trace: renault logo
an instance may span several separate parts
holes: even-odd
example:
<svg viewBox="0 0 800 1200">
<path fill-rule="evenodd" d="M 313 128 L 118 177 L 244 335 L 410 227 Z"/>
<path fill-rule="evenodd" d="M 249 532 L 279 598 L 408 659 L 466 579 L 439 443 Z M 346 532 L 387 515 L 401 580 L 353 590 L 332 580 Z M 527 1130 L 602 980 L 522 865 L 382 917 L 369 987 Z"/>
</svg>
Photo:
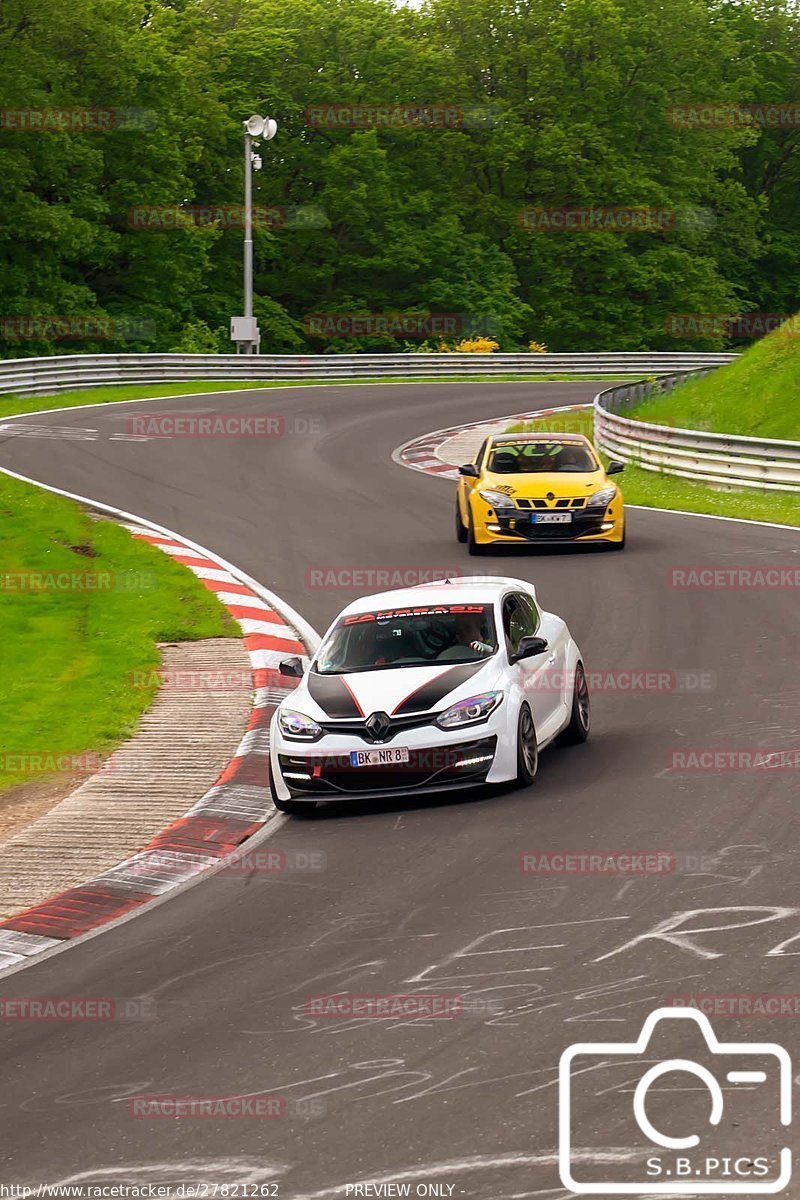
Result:
<svg viewBox="0 0 800 1200">
<path fill-rule="evenodd" d="M 391 722 L 389 716 L 384 712 L 375 712 L 366 721 L 366 728 L 373 741 L 383 741 L 391 727 Z"/>
</svg>

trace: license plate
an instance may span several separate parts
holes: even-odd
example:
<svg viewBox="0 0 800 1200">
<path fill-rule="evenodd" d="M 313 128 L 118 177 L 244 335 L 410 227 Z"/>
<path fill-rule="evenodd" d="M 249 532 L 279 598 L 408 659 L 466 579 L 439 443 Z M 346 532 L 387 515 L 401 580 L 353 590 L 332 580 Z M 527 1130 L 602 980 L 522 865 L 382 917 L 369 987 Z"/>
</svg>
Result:
<svg viewBox="0 0 800 1200">
<path fill-rule="evenodd" d="M 536 513 L 532 515 L 532 523 L 541 524 L 571 523 L 573 515 L 569 512 L 553 512 L 551 513 Z"/>
<path fill-rule="evenodd" d="M 373 749 L 350 752 L 350 767 L 363 767 L 392 765 L 409 762 L 409 748 L 391 747 L 389 748 Z"/>
</svg>

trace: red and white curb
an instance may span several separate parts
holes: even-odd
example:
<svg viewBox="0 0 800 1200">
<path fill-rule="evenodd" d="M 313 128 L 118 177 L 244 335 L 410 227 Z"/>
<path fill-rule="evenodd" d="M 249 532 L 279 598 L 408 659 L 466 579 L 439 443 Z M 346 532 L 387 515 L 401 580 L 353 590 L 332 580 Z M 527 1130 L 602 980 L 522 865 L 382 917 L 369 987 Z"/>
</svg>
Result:
<svg viewBox="0 0 800 1200">
<path fill-rule="evenodd" d="M 446 442 L 461 433 L 486 429 L 497 426 L 499 422 L 508 423 L 537 419 L 549 416 L 592 409 L 593 405 L 589 403 L 548 408 L 471 423 L 467 423 L 428 433 L 401 445 L 393 453 L 392 457 L 395 462 L 410 469 L 448 479 L 458 479 L 457 465 L 444 462 L 437 454 L 438 449 Z"/>
<path fill-rule="evenodd" d="M 277 705 L 297 684 L 278 673 L 279 662 L 289 655 L 308 656 L 318 644 L 317 633 L 277 597 L 223 559 L 172 532 L 84 498 L 73 496 L 96 509 L 115 514 L 134 536 L 152 544 L 191 570 L 218 598 L 241 627 L 252 670 L 254 698 L 247 729 L 234 756 L 210 790 L 181 817 L 155 836 L 137 853 L 92 880 L 64 891 L 0 923 L 0 971 L 12 968 L 131 913 L 199 875 L 215 869 L 276 816 L 268 784 L 269 725 Z"/>
</svg>

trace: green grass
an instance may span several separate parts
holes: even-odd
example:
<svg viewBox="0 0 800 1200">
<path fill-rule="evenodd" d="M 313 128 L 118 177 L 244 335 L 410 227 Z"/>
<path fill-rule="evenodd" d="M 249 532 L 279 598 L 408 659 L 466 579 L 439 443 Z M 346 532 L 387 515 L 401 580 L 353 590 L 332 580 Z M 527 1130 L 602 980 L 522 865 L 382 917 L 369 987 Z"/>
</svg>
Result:
<svg viewBox="0 0 800 1200">
<path fill-rule="evenodd" d="M 0 640 L 3 662 L 0 696 L 0 791 L 45 773 L 7 759 L 5 755 L 105 753 L 134 731 L 139 716 L 150 706 L 155 687 L 131 687 L 134 671 L 150 672 L 160 663 L 156 643 L 238 635 L 238 628 L 218 601 L 189 570 L 109 521 L 94 521 L 75 503 L 0 474 Z M 80 573 L 84 587 L 65 590 L 24 590 L 29 571 L 45 575 Z M 89 590 L 85 584 L 95 580 L 100 590 Z"/>
<path fill-rule="evenodd" d="M 353 385 L 379 383 L 481 382 L 540 382 L 623 381 L 631 376 L 573 375 L 559 374 L 531 376 L 509 374 L 470 376 L 453 374 L 434 381 L 421 379 L 417 376 L 377 377 L 359 379 L 267 381 L 234 381 L 192 382 L 140 385 L 114 385 L 32 397 L 0 396 L 0 418 L 47 409 L 76 407 L 107 402 L 221 392 L 225 391 L 285 387 L 300 387 L 323 383 L 338 385 Z"/>
<path fill-rule="evenodd" d="M 634 465 L 627 465 L 623 474 L 618 478 L 627 504 L 765 521 L 800 526 L 800 494 L 776 493 L 759 489 L 724 490 L 711 488 L 672 476 L 645 470 Z M 550 432 L 580 432 L 593 439 L 593 413 L 589 411 L 513 424 L 508 429 L 513 432 L 546 430 Z M 604 463 L 608 464 L 608 456 L 602 455 Z"/>
<path fill-rule="evenodd" d="M 795 333 L 783 333 L 778 330 L 758 341 L 735 361 L 701 378 L 683 384 L 670 393 L 645 402 L 626 415 L 654 423 L 691 429 L 733 433 L 764 438 L 800 440 L 800 341 L 796 321 L 791 323 Z"/>
</svg>

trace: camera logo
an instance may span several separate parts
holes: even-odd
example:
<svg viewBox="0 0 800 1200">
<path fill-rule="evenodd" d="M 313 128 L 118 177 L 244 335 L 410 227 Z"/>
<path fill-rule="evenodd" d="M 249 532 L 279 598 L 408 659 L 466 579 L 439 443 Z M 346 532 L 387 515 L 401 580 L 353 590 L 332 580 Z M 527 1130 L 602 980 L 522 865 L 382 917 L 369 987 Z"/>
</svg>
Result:
<svg viewBox="0 0 800 1200">
<path fill-rule="evenodd" d="M 771 1043 L 719 1043 L 707 1016 L 693 1009 L 661 1008 L 647 1016 L 638 1040 L 632 1043 L 579 1043 L 567 1048 L 561 1056 L 559 1072 L 559 1168 L 562 1184 L 578 1195 L 652 1195 L 760 1194 L 781 1192 L 791 1180 L 792 1161 L 790 1148 L 771 1149 L 759 1155 L 757 1147 L 747 1144 L 748 1117 L 762 1131 L 791 1124 L 792 1065 L 786 1049 Z M 620 1119 L 629 1133 L 632 1154 L 622 1156 L 626 1164 L 610 1171 L 622 1179 L 593 1177 L 595 1170 L 609 1173 L 608 1158 L 598 1146 L 596 1156 L 584 1150 L 615 1094 L 626 1102 Z M 699 1051 L 697 1057 L 708 1061 L 708 1066 L 690 1057 L 655 1059 L 651 1043 L 658 1026 L 658 1041 L 676 1035 Z M 624 1069 L 620 1084 L 610 1088 L 598 1083 L 598 1073 Z M 678 1120 L 683 1137 L 665 1133 Z M 653 1087 L 670 1074 L 672 1081 Z"/>
</svg>

